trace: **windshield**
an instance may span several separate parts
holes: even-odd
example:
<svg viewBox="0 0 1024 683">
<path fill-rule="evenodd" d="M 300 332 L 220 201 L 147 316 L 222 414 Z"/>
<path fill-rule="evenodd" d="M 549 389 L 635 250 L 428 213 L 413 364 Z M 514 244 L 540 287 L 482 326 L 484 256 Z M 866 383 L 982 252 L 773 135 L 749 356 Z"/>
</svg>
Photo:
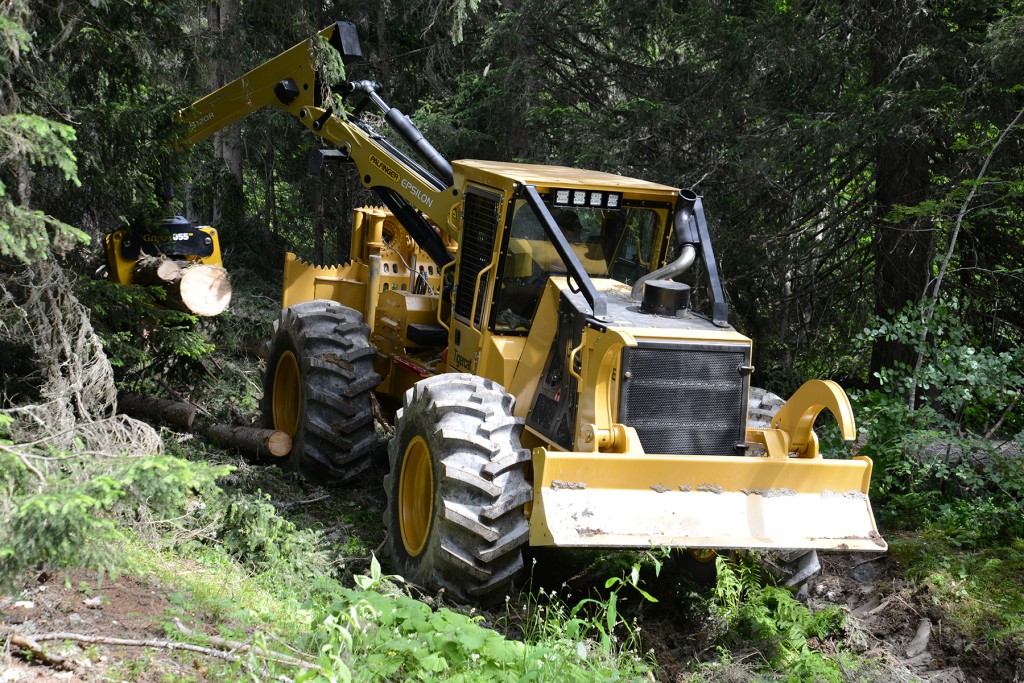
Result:
<svg viewBox="0 0 1024 683">
<path fill-rule="evenodd" d="M 610 278 L 629 284 L 651 270 L 660 226 L 668 211 L 626 206 L 620 210 L 580 208 L 553 208 L 548 203 L 548 209 L 586 271 L 591 277 Z M 516 200 L 497 304 L 495 331 L 524 331 L 528 329 L 548 276 L 566 274 L 566 266 L 545 232 L 539 218 L 524 200 Z"/>
</svg>

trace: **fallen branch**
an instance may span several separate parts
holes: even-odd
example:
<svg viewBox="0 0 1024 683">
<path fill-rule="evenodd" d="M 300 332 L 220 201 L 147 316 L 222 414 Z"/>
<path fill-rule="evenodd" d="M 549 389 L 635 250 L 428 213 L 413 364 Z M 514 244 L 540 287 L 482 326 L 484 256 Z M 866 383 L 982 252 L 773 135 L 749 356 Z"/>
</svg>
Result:
<svg viewBox="0 0 1024 683">
<path fill-rule="evenodd" d="M 120 393 L 118 397 L 118 410 L 134 417 L 146 417 L 166 422 L 187 429 L 191 429 L 197 410 L 196 406 L 189 403 L 168 400 L 155 397 L 143 396 L 127 393 Z"/>
<path fill-rule="evenodd" d="M 302 658 L 270 650 L 251 643 L 247 643 L 204 634 L 198 634 L 199 637 L 203 638 L 216 647 L 233 652 L 245 652 L 252 651 L 265 660 L 306 668 L 314 668 L 314 664 Z M 179 618 L 175 617 L 173 621 L 178 630 L 188 637 L 196 637 L 196 633 L 184 625 Z"/>
<path fill-rule="evenodd" d="M 73 670 L 75 667 L 75 663 L 62 656 L 47 652 L 38 642 L 32 638 L 18 635 L 11 635 L 8 640 L 9 646 L 13 646 L 24 652 L 30 653 L 34 659 L 42 662 L 51 667 L 66 670 Z"/>
<path fill-rule="evenodd" d="M 70 641 L 104 645 L 151 648 L 194 652 L 231 662 L 244 662 L 245 658 L 219 649 L 164 639 L 131 639 L 102 636 L 93 636 L 68 632 L 35 634 L 28 636 L 13 635 L 9 638 L 11 644 L 31 652 L 35 655 L 45 652 L 39 643 L 45 641 Z M 315 668 L 314 664 L 279 653 L 270 656 L 260 648 L 242 643 L 242 651 L 250 650 L 260 660 L 304 668 Z M 46 657 L 64 660 L 64 668 L 71 664 L 66 659 L 51 655 Z"/>
<path fill-rule="evenodd" d="M 275 502 L 273 503 L 276 509 L 280 511 L 285 511 L 330 499 L 332 494 L 328 493 L 325 493 L 314 497 L 297 501 L 285 502 Z"/>
</svg>

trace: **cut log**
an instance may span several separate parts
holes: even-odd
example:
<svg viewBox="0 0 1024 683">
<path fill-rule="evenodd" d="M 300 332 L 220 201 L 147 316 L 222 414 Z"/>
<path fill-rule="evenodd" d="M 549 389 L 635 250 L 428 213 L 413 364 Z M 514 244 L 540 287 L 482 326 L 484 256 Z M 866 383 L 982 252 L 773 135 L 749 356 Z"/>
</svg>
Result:
<svg viewBox="0 0 1024 683">
<path fill-rule="evenodd" d="M 165 256 L 158 257 L 143 255 L 137 261 L 132 272 L 132 283 L 147 285 L 166 285 L 175 283 L 180 279 L 182 267 L 178 262 L 169 259 Z"/>
<path fill-rule="evenodd" d="M 227 271 L 223 267 L 198 263 L 182 267 L 177 281 L 166 285 L 167 294 L 166 305 L 203 317 L 213 317 L 223 312 L 231 302 L 232 290 Z"/>
<path fill-rule="evenodd" d="M 118 410 L 134 417 L 145 417 L 166 422 L 190 430 L 197 411 L 197 407 L 189 403 L 127 393 L 120 393 L 118 397 Z"/>
<path fill-rule="evenodd" d="M 211 438 L 225 445 L 231 446 L 255 456 L 269 455 L 278 458 L 286 456 L 290 453 L 292 445 L 292 437 L 284 431 L 230 425 L 219 424 L 209 427 L 208 434 Z"/>
</svg>

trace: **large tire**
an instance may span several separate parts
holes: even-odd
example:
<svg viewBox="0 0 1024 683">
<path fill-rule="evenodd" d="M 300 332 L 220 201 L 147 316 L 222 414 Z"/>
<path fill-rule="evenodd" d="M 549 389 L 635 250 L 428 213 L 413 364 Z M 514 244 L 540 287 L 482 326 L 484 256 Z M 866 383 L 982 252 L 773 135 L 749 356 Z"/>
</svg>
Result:
<svg viewBox="0 0 1024 683">
<path fill-rule="evenodd" d="M 522 547 L 528 542 L 529 528 L 524 507 L 532 500 L 532 488 L 525 475 L 531 452 L 519 445 L 524 420 L 512 416 L 513 398 L 496 383 L 471 374 L 443 374 L 420 381 L 405 393 L 403 408 L 398 411 L 395 435 L 389 445 L 390 472 L 385 478 L 388 545 L 395 571 L 407 580 L 430 591 L 443 590 L 448 597 L 460 602 L 486 603 L 502 598 L 523 569 Z"/>
<path fill-rule="evenodd" d="M 376 349 L 368 343 L 369 329 L 358 312 L 333 301 L 314 300 L 297 304 L 283 310 L 274 328 L 268 351 L 261 408 L 266 426 L 292 434 L 292 449 L 289 459 L 303 476 L 317 483 L 336 484 L 351 480 L 370 465 L 370 452 L 376 441 L 370 395 L 381 379 L 372 367 Z"/>
</svg>

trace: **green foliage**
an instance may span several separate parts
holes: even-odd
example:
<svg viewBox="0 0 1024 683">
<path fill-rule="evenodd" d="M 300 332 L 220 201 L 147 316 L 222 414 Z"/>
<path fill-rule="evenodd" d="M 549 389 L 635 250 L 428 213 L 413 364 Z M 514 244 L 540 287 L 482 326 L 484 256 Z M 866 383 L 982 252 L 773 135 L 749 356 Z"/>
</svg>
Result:
<svg viewBox="0 0 1024 683">
<path fill-rule="evenodd" d="M 1020 470 L 1018 451 L 1024 439 L 1021 420 L 1011 413 L 1024 387 L 1024 374 L 1019 370 L 1024 356 L 1018 347 L 1004 352 L 973 344 L 961 322 L 962 304 L 956 297 L 939 301 L 934 316 L 926 325 L 919 310 L 906 311 L 865 330 L 861 340 L 865 345 L 880 337 L 911 345 L 923 358 L 919 368 L 897 365 L 879 372 L 881 390 L 854 395 L 861 424 L 867 438 L 861 453 L 872 457 L 876 465 L 872 494 L 881 517 L 888 525 L 905 528 L 941 528 L 953 544 L 974 549 L 1024 532 L 1020 501 L 1024 495 L 1024 471 Z M 1008 444 L 991 439 L 1000 423 L 1003 431 L 1018 435 Z M 920 393 L 914 410 L 908 406 L 906 395 L 916 387 Z"/>
<path fill-rule="evenodd" d="M 796 600 L 788 589 L 766 584 L 767 577 L 753 559 L 741 558 L 735 561 L 721 555 L 716 559 L 718 578 L 711 602 L 718 616 L 724 621 L 728 629 L 722 642 L 732 647 L 757 647 L 766 657 L 766 673 L 779 680 L 800 681 L 832 681 L 836 683 L 846 680 L 841 654 L 834 658 L 810 647 L 811 638 L 820 642 L 843 634 L 844 618 L 838 608 L 812 612 Z"/>
<path fill-rule="evenodd" d="M 481 618 L 444 608 L 436 610 L 398 591 L 392 582 L 398 577 L 383 577 L 374 559 L 369 577 L 356 577 L 360 590 L 343 589 L 341 599 L 320 626 L 327 640 L 320 648 L 319 668 L 300 676 L 296 681 L 377 681 L 402 680 L 488 681 L 601 681 L 646 680 L 647 666 L 624 653 L 619 658 L 603 655 L 589 638 L 587 621 L 564 613 L 564 605 L 542 617 L 544 626 L 526 642 L 510 640 L 479 623 Z M 589 625 L 599 630 L 603 627 L 593 622 Z M 605 613 L 615 614 L 613 608 Z"/>
<path fill-rule="evenodd" d="M 228 554 L 244 565 L 261 572 L 271 571 L 290 577 L 293 581 L 310 580 L 330 572 L 330 563 L 324 551 L 320 549 L 320 534 L 308 529 L 298 530 L 293 523 L 281 517 L 265 495 L 259 494 L 253 497 L 239 495 L 227 505 L 218 535 L 219 540 Z"/>
<path fill-rule="evenodd" d="M 860 342 L 866 346 L 878 339 L 909 345 L 924 361 L 916 369 L 900 362 L 879 372 L 877 378 L 885 393 L 891 397 L 906 396 L 916 388 L 921 392 L 920 404 L 931 408 L 947 420 L 946 426 L 959 433 L 966 431 L 978 433 L 989 429 L 1015 400 L 1024 387 L 1024 374 L 1020 370 L 1024 361 L 1024 351 L 1019 348 L 1003 351 L 976 344 L 970 337 L 970 331 L 963 323 L 965 303 L 954 295 L 938 300 L 931 320 L 927 319 L 923 302 L 866 328 L 860 336 Z"/>
<path fill-rule="evenodd" d="M 75 140 L 75 130 L 70 126 L 58 123 L 37 115 L 21 114 L 0 115 L 0 255 L 8 256 L 27 263 L 38 258 L 45 258 L 47 249 L 51 242 L 50 231 L 86 242 L 90 239 L 84 232 L 41 211 L 31 209 L 23 203 L 22 198 L 11 197 L 3 179 L 20 176 L 27 182 L 28 164 L 57 168 L 65 180 L 76 186 L 80 185 L 77 173 L 77 160 L 69 145 Z"/>
<path fill-rule="evenodd" d="M 123 286 L 104 280 L 80 279 L 76 287 L 79 297 L 93 312 L 92 319 L 94 327 L 103 343 L 107 356 L 118 375 L 129 383 L 141 381 L 147 373 L 157 375 L 169 372 L 181 361 L 196 360 L 208 356 L 214 347 L 200 327 L 200 320 L 196 316 L 160 306 L 164 293 L 159 287 Z"/>
<path fill-rule="evenodd" d="M 231 470 L 227 466 L 214 467 L 167 456 L 119 459 L 100 463 L 78 462 L 74 455 L 21 452 L 6 449 L 1 453 L 5 467 L 2 509 L 10 509 L 9 523 L 0 528 L 0 583 L 9 584 L 22 569 L 42 563 L 55 567 L 82 566 L 106 572 L 115 571 L 119 565 L 118 546 L 124 541 L 127 528 L 121 522 L 178 517 L 189 511 L 199 497 L 218 492 L 214 481 Z M 30 478 L 28 462 L 35 458 L 41 468 L 50 457 L 65 458 L 67 467 L 45 478 L 37 467 Z"/>
</svg>

